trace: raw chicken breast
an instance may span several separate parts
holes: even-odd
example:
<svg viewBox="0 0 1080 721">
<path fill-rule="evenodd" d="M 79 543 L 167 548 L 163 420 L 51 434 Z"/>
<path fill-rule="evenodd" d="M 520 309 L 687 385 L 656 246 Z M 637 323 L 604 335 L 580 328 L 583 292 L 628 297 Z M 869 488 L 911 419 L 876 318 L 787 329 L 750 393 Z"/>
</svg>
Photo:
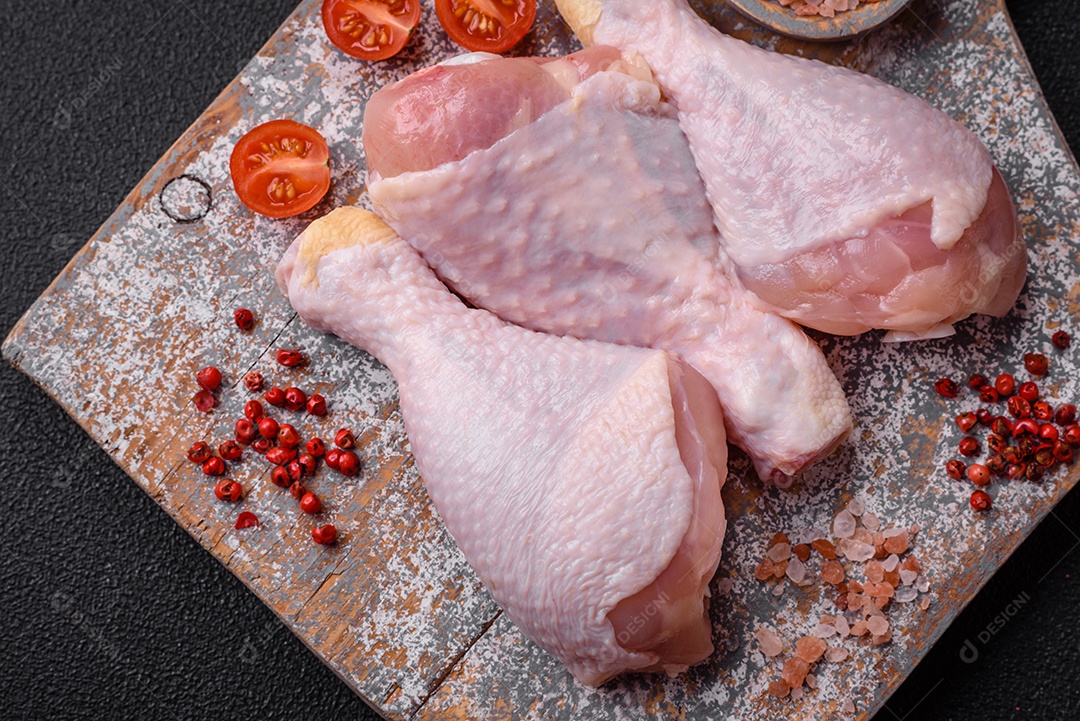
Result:
<svg viewBox="0 0 1080 721">
<path fill-rule="evenodd" d="M 745 285 L 779 312 L 807 326 L 838 334 L 854 334 L 873 328 L 891 329 L 907 337 L 950 334 L 952 323 L 976 312 L 1002 316 L 1013 306 L 1026 277 L 1026 251 L 1010 197 L 986 150 L 970 131 L 921 100 L 868 76 L 822 63 L 768 52 L 722 34 L 694 13 L 685 0 L 557 0 L 560 10 L 585 43 L 607 44 L 643 55 L 666 93 L 675 104 L 712 202 L 725 251 Z"/>
<path fill-rule="evenodd" d="M 548 336 L 509 325 L 487 312 L 468 308 L 437 280 L 415 251 L 369 211 L 343 207 L 312 224 L 291 247 L 278 267 L 278 282 L 303 320 L 374 354 L 388 366 L 398 383 L 403 417 L 417 466 L 443 521 L 495 599 L 527 635 L 564 662 L 581 682 L 597 685 L 623 671 L 681 671 L 712 653 L 706 589 L 719 561 L 725 522 L 720 493 L 725 474 L 726 450 L 721 410 L 713 390 L 694 370 L 669 353 Z"/>
<path fill-rule="evenodd" d="M 485 104 L 490 95 L 509 105 L 510 90 L 490 91 L 485 83 L 506 64 L 508 82 L 522 84 L 521 60 L 496 59 L 438 69 L 440 87 L 454 86 L 459 111 L 440 115 L 440 124 L 420 136 L 393 132 L 395 150 L 373 154 L 372 148 L 386 148 L 386 129 L 418 126 L 437 112 L 438 96 L 429 93 L 431 73 L 428 69 L 374 94 L 366 112 L 364 137 L 370 162 L 369 190 L 377 212 L 422 253 L 441 278 L 471 302 L 519 325 L 556 334 L 677 351 L 713 385 L 721 400 L 731 440 L 750 454 L 761 477 L 782 480 L 832 450 L 851 429 L 851 415 L 840 387 L 816 345 L 793 323 L 754 308 L 751 297 L 725 274 L 710 206 L 677 119 L 646 71 L 612 50 L 592 49 L 608 53 L 609 65 L 591 63 L 592 76 L 564 83 L 564 102 L 494 142 L 489 126 L 507 127 Z M 428 169 L 429 146 L 444 147 L 442 135 L 453 137 L 472 134 L 471 152 Z M 517 90 L 525 107 L 539 93 L 525 83 Z M 550 64 L 536 65 L 535 84 L 544 89 Z"/>
</svg>

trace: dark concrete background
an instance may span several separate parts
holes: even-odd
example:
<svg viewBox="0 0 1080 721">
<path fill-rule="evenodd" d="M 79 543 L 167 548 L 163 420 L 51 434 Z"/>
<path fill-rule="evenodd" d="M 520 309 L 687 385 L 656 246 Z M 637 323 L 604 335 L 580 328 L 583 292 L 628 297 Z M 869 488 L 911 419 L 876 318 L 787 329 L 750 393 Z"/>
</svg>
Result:
<svg viewBox="0 0 1080 721">
<path fill-rule="evenodd" d="M 238 582 L 147 497 L 30 381 L 4 364 L 0 369 L 0 459 L 0 719 L 375 719 L 375 715 L 337 679 Z M 7 0 L 0 26 L 0 263 L 0 332 L 5 333 L 159 157 L 231 79 L 291 11 L 294 0 L 254 3 L 189 0 L 36 2 Z M 1080 495 L 1067 498 L 956 622 L 878 718 L 886 721 L 964 719 L 1080 719 L 1080 551 L 1069 552 L 1080 540 Z M 1080 31 L 1072 1 L 1014 0 L 1008 3 L 1032 62 L 1071 146 L 1080 149 Z"/>
</svg>

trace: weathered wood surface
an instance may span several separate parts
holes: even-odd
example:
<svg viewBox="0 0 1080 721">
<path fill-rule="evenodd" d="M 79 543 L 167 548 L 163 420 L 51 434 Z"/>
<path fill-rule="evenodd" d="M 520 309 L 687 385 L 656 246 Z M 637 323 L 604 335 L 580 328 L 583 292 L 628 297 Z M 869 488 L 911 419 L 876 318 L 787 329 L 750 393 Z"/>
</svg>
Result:
<svg viewBox="0 0 1080 721">
<path fill-rule="evenodd" d="M 173 517 L 276 612 L 343 680 L 389 718 L 683 718 L 700 719 L 845 718 L 840 701 L 850 695 L 861 719 L 874 713 L 987 579 L 1078 479 L 1075 471 L 1039 485 L 1014 483 L 995 488 L 996 511 L 980 519 L 965 511 L 968 490 L 939 471 L 958 438 L 949 407 L 933 395 L 928 381 L 973 370 L 1015 370 L 1023 350 L 1046 347 L 1048 331 L 1077 317 L 1080 301 L 1076 232 L 1080 217 L 1080 174 L 1049 113 L 999 0 L 931 0 L 914 4 L 887 27 L 854 43 L 810 46 L 764 34 L 723 4 L 698 1 L 698 10 L 728 32 L 781 51 L 810 55 L 870 72 L 930 100 L 974 129 L 991 149 L 1017 200 L 1030 249 L 1031 281 L 1015 310 L 1006 320 L 975 319 L 961 324 L 957 338 L 914 345 L 882 345 L 877 337 L 820 341 L 851 399 L 859 428 L 845 449 L 807 475 L 793 492 L 762 491 L 738 459 L 725 494 L 732 522 L 714 592 L 717 653 L 710 662 L 675 680 L 653 677 L 623 680 L 596 691 L 576 685 L 562 668 L 526 641 L 491 601 L 438 521 L 409 457 L 390 374 L 373 359 L 298 323 L 271 279 L 276 259 L 307 222 L 340 203 L 365 203 L 363 154 L 357 142 L 365 99 L 380 85 L 455 52 L 440 32 L 428 2 L 421 30 L 401 59 L 370 65 L 349 59 L 324 43 L 315 0 L 306 0 L 239 77 L 176 143 L 17 325 L 4 345 L 4 355 L 50 393 Z M 763 689 L 780 669 L 757 651 L 749 636 L 762 623 L 792 635 L 806 632 L 830 605 L 819 589 L 775 597 L 751 573 L 773 531 L 825 526 L 845 500 L 855 497 L 888 522 L 922 525 L 918 543 L 935 602 L 924 615 L 907 605 L 892 615 L 902 631 L 891 645 L 875 648 L 851 642 L 855 662 L 819 668 L 820 689 L 797 702 L 768 700 Z M 362 431 L 366 471 L 354 481 L 315 481 L 343 538 L 329 551 L 312 544 L 294 501 L 269 483 L 261 459 L 245 460 L 232 474 L 251 489 L 242 507 L 258 512 L 263 528 L 239 532 L 231 529 L 237 508 L 216 502 L 203 475 L 182 456 L 195 438 L 225 439 L 248 394 L 236 385 L 251 368 L 331 397 L 332 415 L 304 429 L 326 433 L 345 424 Z M 330 141 L 335 178 L 329 199 L 301 218 L 278 222 L 256 217 L 240 206 L 229 184 L 226 158 L 239 136 L 258 122 L 288 116 L 318 127 Z M 193 371 L 210 361 L 228 371 L 222 406 L 207 417 L 190 405 Z M 523 53 L 552 54 L 577 48 L 560 19 L 546 3 Z M 1080 397 L 1080 375 L 1071 356 L 1056 358 L 1049 389 L 1062 400 Z M 312 356 L 310 366 L 294 372 L 276 368 L 270 353 L 284 346 L 301 346 Z M 228 319 L 238 305 L 250 306 L 261 320 L 253 335 L 239 334 Z"/>
</svg>

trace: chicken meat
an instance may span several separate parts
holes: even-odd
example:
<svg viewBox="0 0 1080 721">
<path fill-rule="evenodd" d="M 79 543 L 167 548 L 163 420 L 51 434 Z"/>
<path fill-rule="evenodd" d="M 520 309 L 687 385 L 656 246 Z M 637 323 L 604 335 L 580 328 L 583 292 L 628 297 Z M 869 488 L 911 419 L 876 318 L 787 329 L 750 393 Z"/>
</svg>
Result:
<svg viewBox="0 0 1080 721">
<path fill-rule="evenodd" d="M 851 415 L 840 386 L 816 344 L 791 322 L 755 307 L 752 296 L 729 277 L 705 191 L 673 108 L 664 101 L 646 66 L 612 48 L 595 48 L 560 59 L 500 58 L 476 54 L 421 71 L 374 94 L 366 109 L 363 140 L 368 161 L 370 195 L 377 213 L 419 251 L 445 282 L 474 304 L 519 325 L 554 334 L 676 351 L 712 384 L 721 399 L 730 440 L 748 452 L 761 476 L 783 481 L 832 450 L 851 429 Z"/>
<path fill-rule="evenodd" d="M 562 661 L 585 684 L 599 684 L 623 671 L 680 671 L 712 654 L 707 588 L 719 561 L 726 522 L 720 492 L 725 477 L 726 448 L 721 407 L 709 383 L 672 353 L 539 334 L 508 324 L 485 311 L 468 308 L 437 279 L 413 249 L 369 211 L 342 207 L 314 223 L 295 241 L 278 266 L 278 282 L 302 320 L 372 353 L 389 367 L 398 383 L 402 414 L 416 464 L 441 518 L 496 601 L 527 635 Z"/>
<path fill-rule="evenodd" d="M 874 328 L 889 329 L 897 339 L 948 335 L 953 323 L 975 313 L 1003 316 L 1014 304 L 1026 278 L 1026 250 L 1010 195 L 987 150 L 969 130 L 918 98 L 868 76 L 847 69 L 767 51 L 722 34 L 697 15 L 685 0 L 556 0 L 560 10 L 585 44 L 602 44 L 641 54 L 676 107 L 709 194 L 724 247 L 744 285 L 782 314 L 805 325 L 838 334 L 855 334 Z"/>
</svg>

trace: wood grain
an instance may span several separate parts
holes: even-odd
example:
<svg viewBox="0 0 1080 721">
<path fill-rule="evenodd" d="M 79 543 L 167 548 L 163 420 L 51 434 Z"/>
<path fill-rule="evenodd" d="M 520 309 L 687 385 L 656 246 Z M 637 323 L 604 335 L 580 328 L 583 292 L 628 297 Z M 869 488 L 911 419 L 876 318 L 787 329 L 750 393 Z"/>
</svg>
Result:
<svg viewBox="0 0 1080 721">
<path fill-rule="evenodd" d="M 736 457 L 725 496 L 732 524 L 713 594 L 717 655 L 679 680 L 645 676 L 586 690 L 520 634 L 491 601 L 437 518 L 413 465 L 396 402 L 394 381 L 376 360 L 298 323 L 271 278 L 277 258 L 306 223 L 340 203 L 366 203 L 364 161 L 359 141 L 364 103 L 375 88 L 454 53 L 426 2 L 423 26 L 400 59 L 370 65 L 342 56 L 324 43 L 315 0 L 301 5 L 254 60 L 162 158 L 14 328 L 3 349 L 5 357 L 41 385 L 173 518 L 245 583 L 352 688 L 388 718 L 718 719 L 845 718 L 840 705 L 850 697 L 862 719 L 877 710 L 974 594 L 1078 479 L 1074 471 L 1040 484 L 1010 484 L 994 489 L 997 511 L 980 519 L 964 510 L 968 490 L 939 471 L 959 436 L 949 418 L 958 410 L 934 396 L 929 383 L 938 376 L 1016 369 L 1023 350 L 1046 347 L 1051 329 L 1074 321 L 1080 308 L 1077 231 L 1080 220 L 1080 173 L 1053 122 L 999 0 L 918 0 L 886 27 L 855 42 L 812 45 L 765 34 L 722 3 L 697 0 L 695 7 L 726 32 L 774 49 L 856 67 L 916 93 L 969 125 L 991 149 L 1017 200 L 1030 249 L 1031 281 L 1013 313 L 1004 320 L 967 320 L 953 339 L 906 346 L 883 345 L 876 336 L 819 339 L 851 399 L 858 423 L 856 438 L 787 493 L 759 488 L 743 458 Z M 793 634 L 805 632 L 831 602 L 820 589 L 774 597 L 751 573 L 773 531 L 822 526 L 850 498 L 859 498 L 887 522 L 920 525 L 919 552 L 931 580 L 934 603 L 925 614 L 904 606 L 893 616 L 904 631 L 887 647 L 852 646 L 855 661 L 821 669 L 819 690 L 797 702 L 769 700 L 763 686 L 780 671 L 757 651 L 749 637 L 763 623 Z M 310 543 L 311 520 L 301 517 L 292 499 L 268 482 L 264 461 L 247 458 L 230 470 L 249 490 L 239 509 L 215 501 L 208 480 L 182 456 L 193 439 L 227 439 L 248 395 L 238 381 L 248 369 L 261 369 L 273 383 L 323 392 L 332 402 L 325 420 L 295 419 L 304 432 L 327 434 L 349 425 L 361 435 L 365 472 L 351 481 L 323 474 L 313 483 L 343 537 L 331 550 Z M 334 179 L 329 198 L 302 218 L 281 222 L 255 217 L 239 204 L 228 181 L 227 157 L 237 139 L 256 123 L 287 116 L 320 128 L 332 147 Z M 160 193 L 169 181 L 187 173 L 211 189 L 210 207 L 199 221 L 181 223 L 166 213 Z M 577 48 L 560 18 L 544 3 L 536 31 L 519 50 L 526 54 L 553 54 Z M 208 416 L 191 406 L 194 370 L 212 361 L 227 372 L 221 406 Z M 1071 356 L 1057 356 L 1047 391 L 1065 400 L 1080 397 L 1080 377 Z M 302 347 L 312 362 L 293 372 L 274 366 L 271 353 L 279 347 Z M 229 320 L 240 304 L 254 310 L 260 322 L 251 334 L 241 334 Z M 234 531 L 231 523 L 241 509 L 256 511 L 264 525 L 258 530 Z"/>
</svg>

